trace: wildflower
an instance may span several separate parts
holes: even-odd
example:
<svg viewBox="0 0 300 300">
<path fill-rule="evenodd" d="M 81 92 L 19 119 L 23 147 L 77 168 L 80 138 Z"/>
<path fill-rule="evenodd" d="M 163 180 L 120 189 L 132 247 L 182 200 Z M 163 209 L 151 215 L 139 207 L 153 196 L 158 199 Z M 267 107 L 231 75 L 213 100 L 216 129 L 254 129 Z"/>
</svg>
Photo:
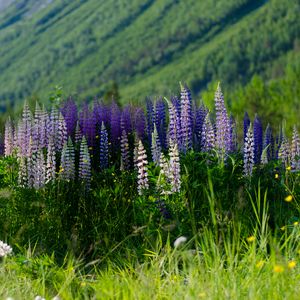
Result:
<svg viewBox="0 0 300 300">
<path fill-rule="evenodd" d="M 263 131 L 261 122 L 258 116 L 256 114 L 253 125 L 254 139 L 254 157 L 255 163 L 259 163 L 260 159 L 261 159 L 263 142 Z"/>
<path fill-rule="evenodd" d="M 161 147 L 164 148 L 166 147 L 166 107 L 165 103 L 162 99 L 158 99 L 160 100 L 156 101 L 155 110 L 155 116 L 154 131 L 156 127 L 160 144 Z"/>
<path fill-rule="evenodd" d="M 289 261 L 287 265 L 289 269 L 294 269 L 296 266 L 296 261 L 294 260 L 290 260 L 292 261 Z"/>
<path fill-rule="evenodd" d="M 129 144 L 127 134 L 124 128 L 122 131 L 120 146 L 121 148 L 121 167 L 123 167 L 119 169 L 124 170 L 128 170 L 130 167 L 130 163 L 129 148 Z"/>
<path fill-rule="evenodd" d="M 203 126 L 202 125 L 201 139 L 201 143 L 202 151 L 207 152 L 208 152 L 214 148 L 215 146 L 215 135 L 213 127 L 211 123 L 210 116 L 208 112 L 205 118 Z"/>
<path fill-rule="evenodd" d="M 274 272 L 277 273 L 282 273 L 284 271 L 284 267 L 281 265 L 275 265 L 273 269 Z"/>
<path fill-rule="evenodd" d="M 102 170 L 108 167 L 108 144 L 108 134 L 103 121 L 101 125 L 100 140 L 100 167 Z"/>
<path fill-rule="evenodd" d="M 275 173 L 275 179 L 278 179 L 279 178 L 279 174 L 277 173 Z"/>
<path fill-rule="evenodd" d="M 248 129 L 248 131 L 246 135 L 244 146 L 244 175 L 247 176 L 251 176 L 252 174 L 253 167 L 254 163 L 254 144 L 253 133 L 251 123 Z"/>
<path fill-rule="evenodd" d="M 13 135 L 14 137 L 14 131 L 12 122 L 10 117 L 9 117 L 5 124 L 5 138 L 4 142 L 5 148 L 5 156 L 11 155 L 13 150 L 14 144 L 14 140 Z"/>
<path fill-rule="evenodd" d="M 182 85 L 181 86 L 181 114 L 180 121 L 181 125 L 180 140 L 180 144 L 179 142 L 181 152 L 185 153 L 192 148 L 192 116 L 192 101 L 191 94 L 188 88 Z"/>
<path fill-rule="evenodd" d="M 285 168 L 287 169 L 285 170 L 290 171 L 291 170 L 291 166 L 289 166 Z"/>
<path fill-rule="evenodd" d="M 147 166 L 148 164 L 146 152 L 142 143 L 140 139 L 139 142 L 137 150 L 137 158 L 138 178 L 138 194 L 142 196 L 143 190 L 147 190 L 149 187 L 148 179 Z"/>
<path fill-rule="evenodd" d="M 0 240 L 0 257 L 4 257 L 12 253 L 12 247 Z"/>
<path fill-rule="evenodd" d="M 265 263 L 263 260 L 261 260 L 256 263 L 256 268 L 260 268 L 259 269 L 263 267 Z"/>
<path fill-rule="evenodd" d="M 287 198 L 286 196 L 284 200 L 287 202 L 291 202 L 293 200 L 293 196 L 292 195 L 288 195 Z"/>
<path fill-rule="evenodd" d="M 291 148 L 291 166 L 290 165 L 289 167 L 289 171 L 292 167 L 294 170 L 300 168 L 300 163 L 299 159 L 300 153 L 300 140 L 298 132 L 296 126 L 294 126 L 293 130 L 293 134 Z"/>
<path fill-rule="evenodd" d="M 38 296 L 35 297 L 34 300 L 44 300 L 46 299 L 42 297 L 38 295 Z"/>
<path fill-rule="evenodd" d="M 79 166 L 79 180 L 81 180 L 85 182 L 87 190 L 88 189 L 89 189 L 91 177 L 91 166 L 90 157 L 88 149 L 87 142 L 85 136 L 83 136 L 80 147 Z"/>
<path fill-rule="evenodd" d="M 254 242 L 256 238 L 254 237 L 256 236 L 250 236 L 247 238 L 247 242 L 250 242 L 248 243 Z"/>
<path fill-rule="evenodd" d="M 179 157 L 178 148 L 177 144 L 170 140 L 170 147 L 169 152 L 170 160 L 169 165 L 170 167 L 169 172 L 169 176 L 172 187 L 171 191 L 174 192 L 179 192 L 180 190 L 181 183 L 180 176 L 180 161 Z"/>
<path fill-rule="evenodd" d="M 221 160 L 225 160 L 227 154 L 230 150 L 232 142 L 231 141 L 231 136 L 230 121 L 225 106 L 223 94 L 221 90 L 220 84 L 219 83 L 216 91 L 215 94 L 215 98 L 216 120 L 216 147 L 219 153 Z"/>
<path fill-rule="evenodd" d="M 299 223 L 300 222 L 296 221 L 292 224 L 295 226 L 299 225 Z"/>
<path fill-rule="evenodd" d="M 286 230 L 286 226 L 282 226 L 280 229 L 283 231 Z"/>
<path fill-rule="evenodd" d="M 161 151 L 161 145 L 160 140 L 158 134 L 156 125 L 154 123 L 154 131 L 152 133 L 151 153 L 153 162 L 157 165 L 159 164 L 160 157 Z"/>
<path fill-rule="evenodd" d="M 187 241 L 187 238 L 184 236 L 180 236 L 182 237 L 178 237 L 174 242 L 174 247 L 176 248 L 183 244 Z"/>
</svg>

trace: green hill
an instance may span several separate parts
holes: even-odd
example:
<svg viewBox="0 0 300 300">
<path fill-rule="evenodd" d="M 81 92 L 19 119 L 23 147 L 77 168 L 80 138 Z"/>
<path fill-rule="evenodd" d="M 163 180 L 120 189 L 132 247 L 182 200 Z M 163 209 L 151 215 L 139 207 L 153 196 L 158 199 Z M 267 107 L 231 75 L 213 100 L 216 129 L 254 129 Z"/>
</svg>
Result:
<svg viewBox="0 0 300 300">
<path fill-rule="evenodd" d="M 34 94 L 45 98 L 56 84 L 61 85 L 66 93 L 77 94 L 83 97 L 101 96 L 114 82 L 118 84 L 123 101 L 142 101 L 145 95 L 169 94 L 178 90 L 178 81 L 186 81 L 196 95 L 211 83 L 221 79 L 224 87 L 233 87 L 238 83 L 246 84 L 254 74 L 260 74 L 267 79 L 283 74 L 285 66 L 278 64 L 278 60 L 294 54 L 299 58 L 300 44 L 299 36 L 300 30 L 300 5 L 298 0 L 272 0 L 268 1 L 256 0 L 181 0 L 136 0 L 128 1 L 122 0 L 110 1 L 90 0 L 86 1 L 78 0 L 32 0 L 28 1 L 16 1 L 0 11 L 0 100 L 2 104 L 7 101 L 16 102 Z"/>
</svg>

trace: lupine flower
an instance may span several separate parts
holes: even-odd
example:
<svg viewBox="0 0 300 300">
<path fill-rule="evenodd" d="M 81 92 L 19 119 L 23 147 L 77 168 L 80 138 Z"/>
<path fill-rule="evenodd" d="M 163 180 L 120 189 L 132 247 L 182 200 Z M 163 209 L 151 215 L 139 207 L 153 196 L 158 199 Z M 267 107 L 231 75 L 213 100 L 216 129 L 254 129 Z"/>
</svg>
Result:
<svg viewBox="0 0 300 300">
<path fill-rule="evenodd" d="M 167 208 L 167 207 L 164 200 L 162 199 L 160 199 L 155 202 L 157 206 L 157 207 L 159 210 L 164 219 L 170 219 L 171 217 L 171 215 Z"/>
<path fill-rule="evenodd" d="M 0 257 L 4 257 L 12 253 L 12 247 L 0 240 Z"/>
<path fill-rule="evenodd" d="M 263 131 L 261 122 L 257 115 L 256 114 L 254 121 L 253 127 L 254 139 L 254 159 L 255 163 L 259 163 L 261 158 L 263 143 Z"/>
<path fill-rule="evenodd" d="M 168 101 L 168 99 L 166 98 L 164 99 L 167 101 L 169 112 L 169 121 L 168 136 L 168 140 L 172 140 L 178 144 L 179 140 L 180 130 L 180 116 L 176 110 L 176 108 L 172 102 Z"/>
<path fill-rule="evenodd" d="M 172 188 L 171 187 L 171 192 L 179 192 L 180 190 L 181 185 L 180 172 L 180 162 L 178 148 L 177 144 L 170 140 L 170 144 L 169 153 L 170 160 L 169 165 L 170 165 L 169 172 L 169 176 Z"/>
<path fill-rule="evenodd" d="M 22 122 L 19 124 L 21 125 L 18 129 L 18 145 L 20 153 L 24 156 L 28 156 L 28 152 L 31 134 L 32 126 L 32 116 L 28 105 L 26 101 L 25 100 L 24 107 L 22 117 Z"/>
<path fill-rule="evenodd" d="M 87 103 L 86 102 L 82 110 L 79 115 L 79 123 L 82 134 L 86 136 L 86 138 L 88 145 L 93 146 L 94 142 L 94 139 L 96 135 L 96 122 L 95 117 L 92 111 L 90 111 L 90 110 Z"/>
<path fill-rule="evenodd" d="M 137 108 L 135 112 L 135 114 L 134 119 L 136 132 L 139 138 L 140 139 L 144 139 L 145 131 L 145 126 L 146 122 L 144 113 L 142 109 L 141 108 Z"/>
<path fill-rule="evenodd" d="M 149 98 L 147 98 L 146 101 L 146 107 L 147 125 L 147 133 L 148 141 L 151 141 L 152 139 L 152 133 L 154 129 L 154 124 L 155 116 L 153 103 L 151 99 Z"/>
<path fill-rule="evenodd" d="M 244 128 L 244 142 L 245 144 L 245 140 L 248 130 L 248 129 L 250 125 L 250 120 L 249 116 L 247 112 L 245 112 L 243 121 L 244 125 L 243 130 Z"/>
<path fill-rule="evenodd" d="M 186 86 L 185 88 L 182 84 L 181 87 L 181 117 L 180 121 L 181 125 L 180 140 L 180 151 L 184 153 L 185 153 L 192 148 L 192 128 L 193 124 L 192 111 L 192 101 L 190 92 Z"/>
<path fill-rule="evenodd" d="M 56 152 L 54 143 L 53 136 L 50 136 L 49 138 L 47 150 L 47 154 L 46 171 L 46 183 L 47 183 L 55 179 L 56 167 Z"/>
<path fill-rule="evenodd" d="M 46 175 L 45 164 L 45 160 L 43 152 L 41 148 L 36 154 L 36 159 L 34 167 L 34 181 L 33 186 L 36 190 L 42 188 L 45 184 Z"/>
<path fill-rule="evenodd" d="M 218 150 L 221 160 L 225 160 L 226 156 L 230 150 L 232 142 L 231 143 L 230 124 L 227 112 L 225 106 L 223 94 L 221 90 L 220 84 L 219 83 L 215 94 L 215 98 L 216 120 L 216 149 Z"/>
<path fill-rule="evenodd" d="M 153 162 L 157 164 L 158 165 L 159 163 L 161 151 L 161 145 L 157 130 L 156 125 L 154 125 L 154 132 L 152 133 L 152 137 L 151 150 L 152 158 Z"/>
<path fill-rule="evenodd" d="M 111 111 L 110 118 L 111 116 L 110 122 L 111 128 L 110 133 L 111 131 L 111 139 L 112 145 L 116 146 L 120 144 L 119 143 L 121 135 L 121 112 L 119 107 L 115 101 L 113 101 L 111 105 Z"/>
<path fill-rule="evenodd" d="M 108 135 L 104 122 L 102 122 L 100 134 L 100 167 L 102 170 L 107 168 L 108 166 Z"/>
<path fill-rule="evenodd" d="M 78 120 L 78 111 L 77 106 L 72 98 L 70 97 L 64 104 L 61 110 L 62 113 L 65 121 L 66 122 L 67 132 L 68 136 L 73 136 L 75 132 L 76 125 Z"/>
<path fill-rule="evenodd" d="M 201 140 L 202 130 L 206 115 L 207 115 L 208 111 L 206 107 L 202 104 L 201 105 L 197 110 L 195 116 L 195 136 L 196 140 L 195 143 L 198 144 L 198 149 L 200 148 L 201 144 Z"/>
<path fill-rule="evenodd" d="M 300 140 L 298 132 L 296 126 L 294 126 L 293 131 L 292 143 L 291 148 L 291 165 L 292 169 L 300 169 Z"/>
<path fill-rule="evenodd" d="M 137 160 L 138 176 L 137 187 L 139 196 L 140 195 L 142 195 L 144 190 L 147 190 L 149 187 L 148 179 L 147 166 L 148 164 L 146 152 L 142 143 L 140 139 L 139 142 L 137 152 Z"/>
<path fill-rule="evenodd" d="M 212 125 L 211 122 L 209 113 L 206 114 L 208 115 L 206 115 L 202 129 L 201 140 L 201 145 L 202 151 L 206 152 L 210 152 L 211 150 L 215 148 L 215 133 Z"/>
<path fill-rule="evenodd" d="M 24 156 L 18 156 L 18 164 L 19 168 L 18 173 L 18 185 L 21 187 L 26 187 L 28 186 L 28 182 L 27 167 L 26 160 Z"/>
<path fill-rule="evenodd" d="M 5 156 L 8 156 L 12 154 L 14 146 L 14 134 L 13 125 L 10 117 L 9 117 L 6 122 L 5 125 L 5 138 L 4 142 L 5 152 Z"/>
<path fill-rule="evenodd" d="M 83 136 L 80 147 L 79 166 L 79 170 L 78 177 L 80 181 L 84 182 L 86 190 L 87 189 L 88 190 L 90 186 L 91 176 L 91 165 L 90 156 L 87 143 L 85 136 Z"/>
<path fill-rule="evenodd" d="M 171 194 L 170 187 L 171 182 L 170 169 L 170 165 L 165 156 L 162 152 L 160 155 L 159 165 L 160 167 L 160 173 L 157 182 L 157 189 L 160 193 L 161 194 Z"/>
<path fill-rule="evenodd" d="M 267 149 L 267 160 L 270 161 L 273 157 L 273 153 L 274 141 L 272 133 L 272 130 L 269 124 L 268 123 L 265 133 L 263 148 L 263 149 Z"/>
<path fill-rule="evenodd" d="M 50 137 L 52 137 L 52 141 L 56 151 L 58 149 L 57 144 L 58 139 L 57 138 L 58 134 L 59 112 L 55 106 L 53 104 L 51 111 L 47 124 L 47 130 L 48 144 L 49 142 Z"/>
<path fill-rule="evenodd" d="M 165 104 L 163 100 L 162 99 L 158 99 L 156 103 L 155 110 L 155 123 L 159 138 L 160 142 L 162 148 L 166 148 L 166 113 Z"/>
<path fill-rule="evenodd" d="M 58 126 L 57 130 L 58 130 L 57 136 L 57 140 L 56 145 L 57 151 L 61 151 L 63 147 L 63 146 L 67 141 L 67 128 L 66 123 L 64 119 L 62 114 L 60 113 L 59 112 Z"/>
<path fill-rule="evenodd" d="M 252 174 L 254 163 L 254 140 L 252 126 L 251 124 L 249 125 L 244 144 L 244 175 L 247 176 L 251 176 Z"/>
<path fill-rule="evenodd" d="M 69 136 L 68 141 L 68 143 L 65 143 L 62 151 L 61 158 L 61 166 L 60 175 L 63 179 L 68 181 L 76 179 L 75 178 L 75 154 L 73 144 L 71 139 Z"/>
<path fill-rule="evenodd" d="M 79 122 L 77 122 L 75 130 L 75 144 L 79 144 L 81 142 L 82 134 L 81 130 L 80 129 Z"/>
<path fill-rule="evenodd" d="M 123 110 L 121 116 L 121 128 L 122 132 L 124 129 L 127 134 L 128 134 L 132 131 L 131 116 L 131 108 L 130 106 L 126 106 Z"/>
<path fill-rule="evenodd" d="M 280 146 L 278 152 L 278 159 L 282 161 L 285 166 L 287 166 L 289 165 L 290 155 L 290 146 L 288 140 L 284 135 Z"/>
<path fill-rule="evenodd" d="M 129 147 L 129 143 L 126 131 L 123 128 L 121 139 L 121 166 L 122 166 L 121 170 L 129 170 L 130 166 L 130 158 Z"/>
</svg>

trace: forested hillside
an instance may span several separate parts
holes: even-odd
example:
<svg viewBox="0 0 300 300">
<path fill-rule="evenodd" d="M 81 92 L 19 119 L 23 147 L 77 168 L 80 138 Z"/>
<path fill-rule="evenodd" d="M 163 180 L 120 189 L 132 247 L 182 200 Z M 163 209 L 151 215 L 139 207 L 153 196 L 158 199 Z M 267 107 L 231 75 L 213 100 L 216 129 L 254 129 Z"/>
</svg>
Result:
<svg viewBox="0 0 300 300">
<path fill-rule="evenodd" d="M 298 0 L 262 0 L 209 0 L 203 1 L 189 0 L 181 1 L 167 0 L 157 1 L 153 0 L 111 1 L 87 0 L 21 1 L 17 0 L 0 12 L 0 99 L 2 103 L 19 101 L 28 96 L 37 95 L 44 99 L 48 96 L 51 89 L 57 84 L 62 85 L 66 94 L 78 94 L 82 98 L 100 96 L 116 81 L 123 101 L 142 101 L 146 95 L 168 95 L 177 91 L 178 81 L 185 81 L 195 95 L 206 89 L 209 83 L 221 80 L 225 90 L 234 88 L 237 82 L 243 85 L 250 81 L 254 74 L 260 74 L 266 80 L 285 75 L 286 64 L 294 62 L 287 57 L 299 57 L 300 5 Z"/>
</svg>

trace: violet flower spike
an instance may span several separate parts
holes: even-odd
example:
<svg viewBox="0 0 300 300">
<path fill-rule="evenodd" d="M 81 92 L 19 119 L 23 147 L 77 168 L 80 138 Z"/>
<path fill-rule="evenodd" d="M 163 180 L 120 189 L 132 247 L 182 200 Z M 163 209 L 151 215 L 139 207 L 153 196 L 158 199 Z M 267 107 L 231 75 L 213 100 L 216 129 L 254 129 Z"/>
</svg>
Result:
<svg viewBox="0 0 300 300">
<path fill-rule="evenodd" d="M 299 170 L 300 168 L 300 140 L 298 132 L 296 126 L 294 126 L 293 129 L 293 133 L 291 149 L 291 168 L 294 170 Z"/>
<path fill-rule="evenodd" d="M 160 141 L 157 130 L 155 123 L 154 125 L 154 132 L 152 134 L 151 152 L 153 162 L 157 165 L 159 164 L 160 157 L 161 151 L 162 150 L 161 147 Z"/>
</svg>

